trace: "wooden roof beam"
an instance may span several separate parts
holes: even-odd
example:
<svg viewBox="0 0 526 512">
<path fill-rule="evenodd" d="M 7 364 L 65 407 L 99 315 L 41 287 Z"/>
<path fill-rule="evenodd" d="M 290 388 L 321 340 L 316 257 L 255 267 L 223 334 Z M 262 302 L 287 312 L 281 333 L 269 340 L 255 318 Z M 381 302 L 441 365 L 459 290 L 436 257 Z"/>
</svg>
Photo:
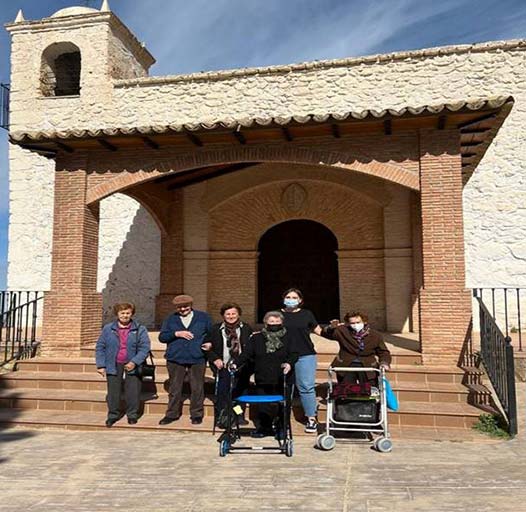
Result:
<svg viewBox="0 0 526 512">
<path fill-rule="evenodd" d="M 479 117 L 475 119 L 458 124 L 457 127 L 458 129 L 462 130 L 469 127 L 473 126 L 483 121 L 487 120 L 492 119 L 498 114 L 494 112 L 493 113 L 487 114 Z"/>
<path fill-rule="evenodd" d="M 189 140 L 196 146 L 201 147 L 203 146 L 203 142 L 194 134 L 190 132 L 185 132 Z"/>
<path fill-rule="evenodd" d="M 491 128 L 471 128 L 467 129 L 462 129 L 461 134 L 481 134 L 486 132 Z"/>
<path fill-rule="evenodd" d="M 105 139 L 104 138 L 100 138 L 96 140 L 101 146 L 110 151 L 112 151 L 114 152 L 118 150 L 118 148 L 114 145 L 109 142 Z"/>
<path fill-rule="evenodd" d="M 281 129 L 283 134 L 285 138 L 288 142 L 292 142 L 293 140 L 293 138 L 287 126 L 282 126 Z"/>
<path fill-rule="evenodd" d="M 151 139 L 150 137 L 144 136 L 143 135 L 142 139 L 146 146 L 156 150 L 160 148 L 159 144 Z"/>
<path fill-rule="evenodd" d="M 233 133 L 234 136 L 238 141 L 241 145 L 245 145 L 247 141 L 246 140 L 245 136 L 240 132 L 242 131 L 235 130 Z"/>
<path fill-rule="evenodd" d="M 54 141 L 55 145 L 59 148 L 69 153 L 73 153 L 75 151 L 72 147 L 68 145 L 58 141 Z"/>
</svg>

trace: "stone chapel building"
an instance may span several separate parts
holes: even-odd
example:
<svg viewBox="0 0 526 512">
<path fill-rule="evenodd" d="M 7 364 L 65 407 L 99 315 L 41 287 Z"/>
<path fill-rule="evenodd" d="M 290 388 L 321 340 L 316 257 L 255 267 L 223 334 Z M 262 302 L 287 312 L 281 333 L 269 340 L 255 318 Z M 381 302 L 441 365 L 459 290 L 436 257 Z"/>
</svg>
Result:
<svg viewBox="0 0 526 512">
<path fill-rule="evenodd" d="M 129 300 L 137 303 L 139 319 L 153 327 L 169 312 L 172 296 L 184 292 L 195 296 L 196 306 L 217 318 L 220 305 L 226 300 L 241 303 L 247 322 L 260 322 L 263 312 L 279 305 L 283 289 L 297 285 L 306 294 L 306 304 L 323 322 L 357 308 L 368 313 L 375 328 L 394 333 L 416 332 L 425 364 L 456 363 L 472 324 L 471 286 L 525 285 L 525 280 L 526 40 L 504 41 L 281 66 L 167 76 L 148 76 L 155 59 L 104 2 L 101 10 L 85 7 L 65 8 L 42 20 L 26 21 L 21 15 L 6 27 L 12 38 L 11 59 L 9 289 L 45 290 L 42 356 L 76 356 L 82 347 L 92 345 L 115 300 Z"/>
</svg>

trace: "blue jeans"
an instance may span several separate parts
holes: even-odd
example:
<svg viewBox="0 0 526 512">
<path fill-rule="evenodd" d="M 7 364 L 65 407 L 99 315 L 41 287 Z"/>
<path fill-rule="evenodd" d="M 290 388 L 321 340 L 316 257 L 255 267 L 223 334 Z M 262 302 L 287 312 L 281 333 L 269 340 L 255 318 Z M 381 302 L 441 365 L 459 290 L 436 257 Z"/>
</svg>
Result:
<svg viewBox="0 0 526 512">
<path fill-rule="evenodd" d="M 295 365 L 295 379 L 304 412 L 307 417 L 316 417 L 317 405 L 315 390 L 315 381 L 317 362 L 317 357 L 314 353 L 313 355 L 308 355 L 300 356 Z"/>
</svg>

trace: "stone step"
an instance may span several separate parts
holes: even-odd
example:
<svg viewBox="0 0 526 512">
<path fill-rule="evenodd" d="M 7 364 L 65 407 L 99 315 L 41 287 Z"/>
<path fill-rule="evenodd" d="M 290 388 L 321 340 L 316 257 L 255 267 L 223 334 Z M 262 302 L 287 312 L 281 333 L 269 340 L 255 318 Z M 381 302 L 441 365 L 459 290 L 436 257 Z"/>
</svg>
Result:
<svg viewBox="0 0 526 512">
<path fill-rule="evenodd" d="M 460 368 L 450 366 L 444 367 L 417 365 L 400 365 L 394 365 L 388 375 L 389 381 L 394 382 L 412 381 L 425 383 L 434 382 L 451 382 L 462 383 L 466 373 Z M 57 374 L 56 379 L 64 379 L 64 376 L 60 376 L 61 372 L 83 373 L 96 375 L 95 366 L 91 358 L 36 358 L 20 361 L 17 366 L 18 370 L 17 374 L 22 374 L 40 372 Z M 327 380 L 327 374 L 328 362 L 319 362 L 317 369 L 317 382 L 323 382 Z M 161 359 L 156 361 L 158 375 L 167 375 L 165 360 Z M 207 367 L 206 374 L 208 378 L 214 378 L 211 370 Z"/>
<path fill-rule="evenodd" d="M 12 410 L 29 409 L 48 410 L 64 412 L 75 411 L 88 416 L 98 412 L 102 413 L 106 412 L 105 392 L 100 391 L 65 390 L 49 389 L 5 389 L 0 391 L 0 408 Z M 408 402 L 400 402 L 400 408 L 398 412 L 389 412 L 389 423 L 394 426 L 417 426 L 453 428 L 470 428 L 477 420 L 483 410 L 464 403 Z M 168 399 L 166 395 L 157 398 L 148 400 L 144 406 L 144 418 L 151 416 L 156 416 L 157 422 L 164 413 Z M 213 417 L 213 402 L 209 396 L 205 400 L 205 417 Z M 301 420 L 302 412 L 299 401 L 295 400 L 293 408 L 295 418 Z M 322 401 L 319 408 L 319 418 L 322 423 L 325 419 L 326 406 Z M 189 403 L 186 399 L 183 408 L 183 416 L 189 416 Z"/>
<path fill-rule="evenodd" d="M 0 389 L 39 389 L 50 390 L 55 389 L 66 390 L 103 391 L 107 388 L 104 379 L 94 372 L 75 373 L 71 372 L 48 372 L 42 371 L 32 372 L 26 371 L 7 374 L 0 377 Z M 466 402 L 469 389 L 458 382 L 454 382 L 406 380 L 390 379 L 394 390 L 400 401 L 407 401 L 430 402 L 434 401 L 445 402 Z M 168 383 L 168 373 L 157 372 L 156 376 L 155 391 L 158 395 L 166 394 Z M 317 396 L 326 397 L 326 379 L 319 378 L 317 385 Z M 214 394 L 214 382 L 211 375 L 206 377 L 205 390 L 210 394 Z M 185 392 L 188 388 L 187 382 L 185 383 Z"/>
<path fill-rule="evenodd" d="M 422 364 L 422 358 L 419 349 L 419 344 L 414 334 L 400 335 L 398 334 L 384 333 L 386 344 L 391 352 L 393 360 L 393 364 L 403 364 L 407 365 Z M 315 335 L 312 335 L 314 345 L 318 354 L 318 362 L 332 362 L 338 351 L 338 343 Z M 163 359 L 166 346 L 158 341 L 158 331 L 150 332 L 151 345 L 154 358 L 159 359 Z M 81 350 L 80 357 L 94 358 L 94 345 L 90 346 L 84 346 Z"/>
<path fill-rule="evenodd" d="M 102 430 L 108 432 L 114 432 L 117 436 L 122 429 L 137 431 L 149 431 L 158 433 L 169 432 L 171 436 L 176 432 L 200 432 L 211 435 L 212 429 L 212 417 L 204 418 L 203 424 L 197 426 L 190 423 L 189 418 L 185 417 L 169 425 L 163 426 L 158 425 L 158 416 L 143 416 L 135 426 L 128 425 L 125 418 L 116 423 L 110 430 L 104 426 L 106 412 L 95 412 L 88 414 L 78 411 L 66 411 L 27 409 L 0 409 L 0 425 L 14 427 L 77 430 L 81 431 Z M 444 427 L 421 427 L 390 425 L 390 431 L 393 440 L 444 441 L 460 441 L 492 443 L 494 441 L 472 429 Z M 298 424 L 293 424 L 294 435 L 311 436 L 314 445 L 316 435 L 304 434 L 302 426 Z M 254 441 L 247 439 L 246 444 L 260 444 L 260 440 Z M 244 433 L 249 430 L 250 426 L 243 429 Z M 219 437 L 221 431 L 216 431 L 216 437 Z M 273 442 L 270 438 L 264 442 Z"/>
</svg>

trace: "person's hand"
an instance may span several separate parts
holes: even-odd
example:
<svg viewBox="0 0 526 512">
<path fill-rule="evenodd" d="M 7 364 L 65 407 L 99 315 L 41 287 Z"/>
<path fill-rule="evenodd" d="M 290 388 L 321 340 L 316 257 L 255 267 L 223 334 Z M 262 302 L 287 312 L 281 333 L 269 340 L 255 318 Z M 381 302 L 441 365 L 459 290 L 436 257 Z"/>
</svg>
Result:
<svg viewBox="0 0 526 512">
<path fill-rule="evenodd" d="M 97 373 L 103 377 L 105 378 L 106 376 L 106 369 L 104 368 L 97 368 Z"/>
<path fill-rule="evenodd" d="M 212 343 L 210 342 L 206 342 L 201 345 L 201 349 L 204 351 L 209 351 L 211 349 L 212 345 Z"/>
<path fill-rule="evenodd" d="M 127 371 L 133 371 L 136 366 L 137 365 L 133 362 L 131 361 L 124 365 L 124 369 Z"/>
<path fill-rule="evenodd" d="M 390 365 L 386 363 L 381 363 L 380 365 L 380 369 L 382 369 L 386 371 L 389 371 L 390 369 Z"/>
<path fill-rule="evenodd" d="M 222 360 L 218 358 L 219 359 L 214 360 L 213 363 L 215 365 L 218 370 L 220 370 L 224 368 L 224 364 Z"/>
<path fill-rule="evenodd" d="M 288 363 L 283 363 L 281 366 L 285 375 L 288 374 L 291 370 L 291 365 Z"/>
<path fill-rule="evenodd" d="M 334 319 L 330 321 L 330 327 L 334 329 L 335 328 L 344 324 L 338 319 Z"/>
<path fill-rule="evenodd" d="M 175 331 L 175 333 L 174 333 L 176 337 L 181 338 L 188 340 L 192 340 L 194 337 L 193 333 L 189 331 L 185 330 L 186 331 Z"/>
<path fill-rule="evenodd" d="M 234 363 L 230 363 L 228 366 L 229 371 L 236 372 L 237 370 L 237 365 Z"/>
</svg>

